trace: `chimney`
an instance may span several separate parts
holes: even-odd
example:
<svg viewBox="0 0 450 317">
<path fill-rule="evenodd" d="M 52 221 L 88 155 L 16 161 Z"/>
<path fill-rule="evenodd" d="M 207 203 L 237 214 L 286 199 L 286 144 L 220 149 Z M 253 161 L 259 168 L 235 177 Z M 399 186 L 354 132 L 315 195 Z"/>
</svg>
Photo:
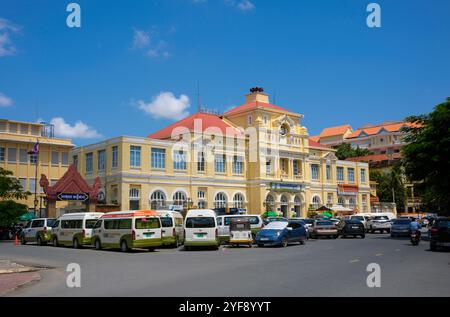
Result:
<svg viewBox="0 0 450 317">
<path fill-rule="evenodd" d="M 250 89 L 250 94 L 247 94 L 246 97 L 246 104 L 256 102 L 267 103 L 268 105 L 269 101 L 269 95 L 265 93 L 264 94 L 264 89 L 259 87 L 255 87 Z"/>
</svg>

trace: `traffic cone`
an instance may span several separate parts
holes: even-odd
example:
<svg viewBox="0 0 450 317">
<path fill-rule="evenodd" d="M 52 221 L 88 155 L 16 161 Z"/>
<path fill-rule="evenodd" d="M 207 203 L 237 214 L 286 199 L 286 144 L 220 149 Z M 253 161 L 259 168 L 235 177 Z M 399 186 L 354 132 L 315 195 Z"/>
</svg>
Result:
<svg viewBox="0 0 450 317">
<path fill-rule="evenodd" d="M 19 241 L 18 235 L 16 234 L 15 236 L 14 245 L 16 245 L 16 246 L 20 244 Z"/>
</svg>

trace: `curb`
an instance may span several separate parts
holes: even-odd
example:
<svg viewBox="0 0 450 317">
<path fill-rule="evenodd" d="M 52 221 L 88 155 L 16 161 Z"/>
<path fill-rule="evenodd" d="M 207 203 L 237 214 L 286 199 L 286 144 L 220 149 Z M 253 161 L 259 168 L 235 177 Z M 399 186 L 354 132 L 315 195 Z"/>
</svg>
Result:
<svg viewBox="0 0 450 317">
<path fill-rule="evenodd" d="M 28 272 L 34 272 L 39 270 L 38 268 L 26 267 L 19 267 L 19 268 L 1 269 L 0 270 L 0 275 L 5 274 L 23 273 Z"/>
</svg>

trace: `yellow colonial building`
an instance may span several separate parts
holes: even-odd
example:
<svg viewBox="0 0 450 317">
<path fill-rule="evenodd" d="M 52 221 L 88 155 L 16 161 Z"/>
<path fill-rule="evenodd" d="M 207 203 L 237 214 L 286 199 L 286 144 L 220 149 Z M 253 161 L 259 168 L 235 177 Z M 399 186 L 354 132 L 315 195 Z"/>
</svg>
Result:
<svg viewBox="0 0 450 317">
<path fill-rule="evenodd" d="M 108 205 L 116 205 L 118 209 L 156 208 L 169 205 L 182 206 L 186 208 L 206 208 L 215 209 L 219 212 L 233 212 L 237 209 L 245 209 L 250 213 L 263 213 L 269 210 L 291 217 L 295 215 L 305 217 L 308 211 L 324 206 L 342 205 L 356 212 L 370 212 L 370 188 L 368 163 L 339 161 L 334 154 L 335 150 L 310 140 L 307 129 L 301 124 L 303 116 L 270 103 L 268 95 L 260 88 L 253 88 L 247 96 L 244 104 L 220 115 L 203 111 L 194 114 L 146 137 L 135 137 L 123 136 L 73 149 L 71 158 L 80 173 L 92 184 L 96 176 L 100 177 L 103 186 L 99 200 Z"/>
<path fill-rule="evenodd" d="M 0 119 L 0 167 L 13 172 L 13 176 L 19 180 L 24 190 L 32 193 L 27 200 L 17 201 L 28 206 L 31 211 L 35 208 L 40 211 L 40 216 L 45 216 L 45 202 L 42 189 L 39 185 L 39 179 L 41 174 L 46 174 L 53 185 L 67 170 L 69 165 L 69 153 L 73 146 L 71 140 L 54 138 L 53 127 L 47 124 L 23 122 Z M 39 155 L 29 155 L 38 141 L 39 143 Z M 35 200 L 35 188 L 37 190 L 36 203 Z"/>
</svg>

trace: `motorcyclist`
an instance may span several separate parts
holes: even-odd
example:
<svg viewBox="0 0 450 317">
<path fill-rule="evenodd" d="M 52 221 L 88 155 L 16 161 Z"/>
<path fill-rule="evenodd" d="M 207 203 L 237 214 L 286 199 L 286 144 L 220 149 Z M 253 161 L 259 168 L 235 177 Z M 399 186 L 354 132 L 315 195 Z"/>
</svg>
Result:
<svg viewBox="0 0 450 317">
<path fill-rule="evenodd" d="M 419 236 L 419 238 L 421 237 L 421 233 L 420 228 L 421 230 L 421 225 L 416 221 L 418 220 L 413 220 L 412 222 L 411 220 L 410 227 L 410 232 L 412 233 L 416 232 Z"/>
</svg>

